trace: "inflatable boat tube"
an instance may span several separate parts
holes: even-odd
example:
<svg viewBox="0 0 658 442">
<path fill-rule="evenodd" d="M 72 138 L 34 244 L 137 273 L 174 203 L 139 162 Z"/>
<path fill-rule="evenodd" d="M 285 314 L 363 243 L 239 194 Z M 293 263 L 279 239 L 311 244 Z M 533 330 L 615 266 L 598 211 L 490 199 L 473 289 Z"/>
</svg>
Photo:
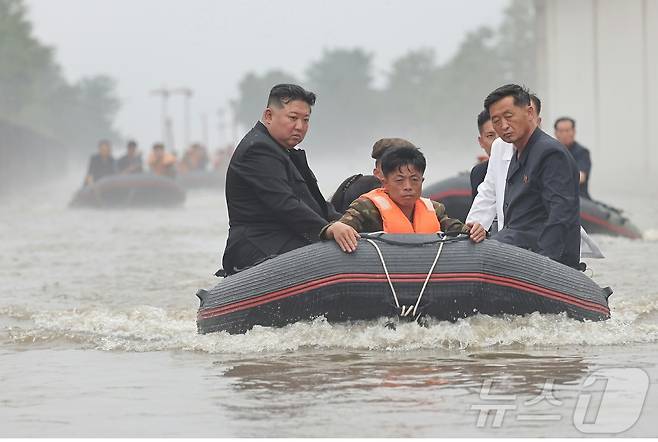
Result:
<svg viewBox="0 0 658 442">
<path fill-rule="evenodd" d="M 182 173 L 177 176 L 176 180 L 183 188 L 188 190 L 205 188 L 212 189 L 223 189 L 225 184 L 225 171 L 224 173 L 217 171 L 189 171 L 191 172 Z"/>
<path fill-rule="evenodd" d="M 356 251 L 350 254 L 343 253 L 334 241 L 320 242 L 283 254 L 237 274 L 228 277 L 211 289 L 197 291 L 200 302 L 197 318 L 198 331 L 202 334 L 221 331 L 242 333 L 257 325 L 275 327 L 323 316 L 330 322 L 371 320 L 383 317 L 428 318 L 451 321 L 477 314 L 496 315 L 523 315 L 535 312 L 554 314 L 565 312 L 568 316 L 582 320 L 606 320 L 610 315 L 607 299 L 611 292 L 610 288 L 602 288 L 581 272 L 529 251 L 490 240 L 477 244 L 463 238 L 443 238 L 436 235 L 394 235 L 380 234 L 362 235 Z"/>
<path fill-rule="evenodd" d="M 105 177 L 93 184 L 83 188 L 76 193 L 70 205 L 76 207 L 117 208 L 134 207 L 167 207 L 178 206 L 184 203 L 186 195 L 184 190 L 173 179 L 148 173 L 116 175 Z"/>
</svg>

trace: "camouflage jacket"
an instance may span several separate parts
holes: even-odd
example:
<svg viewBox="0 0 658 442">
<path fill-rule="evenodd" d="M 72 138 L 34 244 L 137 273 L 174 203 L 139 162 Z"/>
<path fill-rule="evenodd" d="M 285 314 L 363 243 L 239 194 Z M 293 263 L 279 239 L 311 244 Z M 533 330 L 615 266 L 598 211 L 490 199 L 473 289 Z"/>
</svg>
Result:
<svg viewBox="0 0 658 442">
<path fill-rule="evenodd" d="M 360 197 L 352 202 L 344 214 L 338 221 L 353 227 L 358 233 L 365 233 L 383 231 L 383 221 L 379 211 L 372 201 L 364 197 Z M 442 232 L 451 235 L 455 235 L 469 232 L 469 228 L 459 220 L 450 218 L 446 213 L 445 206 L 438 202 L 432 201 L 437 217 L 439 220 Z M 332 223 L 330 223 L 321 230 L 320 235 L 320 239 L 327 239 L 326 235 L 326 231 Z"/>
</svg>

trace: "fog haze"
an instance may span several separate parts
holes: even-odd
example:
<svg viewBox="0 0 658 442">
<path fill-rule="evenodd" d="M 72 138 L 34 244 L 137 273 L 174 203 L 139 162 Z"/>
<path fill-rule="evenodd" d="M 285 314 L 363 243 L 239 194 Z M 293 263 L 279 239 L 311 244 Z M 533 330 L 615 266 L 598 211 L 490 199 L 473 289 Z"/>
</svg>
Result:
<svg viewBox="0 0 658 442">
<path fill-rule="evenodd" d="M 380 84 L 392 61 L 412 49 L 433 48 L 440 63 L 454 54 L 466 32 L 487 24 L 495 27 L 500 23 L 503 9 L 508 2 L 502 0 L 457 2 L 439 1 L 336 1 L 324 3 L 295 0 L 280 2 L 257 0 L 242 2 L 196 0 L 183 2 L 174 0 L 57 0 L 29 0 L 28 4 L 35 34 L 43 42 L 55 48 L 57 59 L 68 79 L 74 81 L 85 76 L 107 74 L 116 80 L 121 106 L 116 122 L 118 132 L 148 145 L 160 137 L 160 101 L 149 93 L 153 88 L 186 86 L 193 89 L 191 138 L 201 137 L 201 113 L 209 114 L 209 140 L 211 145 L 219 142 L 217 110 L 237 95 L 237 83 L 248 72 L 260 73 L 277 67 L 301 78 L 310 61 L 320 58 L 323 49 L 359 47 L 373 54 L 375 86 Z M 169 104 L 177 140 L 181 137 L 182 97 L 173 97 Z"/>
</svg>

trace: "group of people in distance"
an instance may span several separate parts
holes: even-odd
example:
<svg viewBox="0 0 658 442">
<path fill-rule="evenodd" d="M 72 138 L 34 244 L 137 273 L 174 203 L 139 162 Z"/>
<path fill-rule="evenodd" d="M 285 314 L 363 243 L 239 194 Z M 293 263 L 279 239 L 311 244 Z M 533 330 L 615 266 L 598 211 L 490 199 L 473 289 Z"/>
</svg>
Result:
<svg viewBox="0 0 658 442">
<path fill-rule="evenodd" d="M 230 227 L 223 258 L 224 274 L 231 275 L 272 257 L 320 240 L 334 240 L 345 253 L 356 250 L 360 232 L 468 234 L 475 244 L 484 239 L 494 217 L 498 214 L 500 228 L 494 239 L 533 251 L 577 269 L 580 260 L 579 169 L 574 158 L 562 144 L 541 130 L 539 117 L 540 101 L 523 87 L 513 84 L 502 86 L 490 93 L 483 102 L 493 129 L 485 135 L 493 142 L 491 157 L 471 213 L 465 223 L 449 217 L 443 204 L 421 197 L 426 161 L 420 149 L 407 140 L 392 138 L 379 140 L 372 149 L 375 162 L 374 177 L 354 176 L 342 184 L 332 200 L 348 207 L 339 212 L 320 192 L 316 178 L 308 164 L 304 150 L 296 148 L 306 135 L 316 95 L 297 85 L 279 84 L 272 88 L 262 117 L 240 142 L 229 163 L 225 187 Z M 506 162 L 509 166 L 504 171 L 493 165 Z M 502 143 L 510 148 L 496 148 L 496 143 Z M 476 202 L 482 193 L 485 203 Z"/>
<path fill-rule="evenodd" d="M 111 143 L 105 139 L 98 143 L 98 152 L 90 158 L 87 173 L 84 180 L 84 186 L 89 185 L 104 177 L 112 175 L 140 173 L 144 172 L 142 156 L 135 141 L 128 141 L 126 148 L 126 153 L 116 161 L 112 155 Z M 147 164 L 151 173 L 172 178 L 179 174 L 183 174 L 194 171 L 206 171 L 210 161 L 206 148 L 198 143 L 192 144 L 184 153 L 179 161 L 175 154 L 166 151 L 163 143 L 154 143 L 147 159 Z M 212 162 L 213 170 L 221 169 L 228 159 L 233 150 L 230 146 L 223 149 L 218 149 Z"/>
</svg>

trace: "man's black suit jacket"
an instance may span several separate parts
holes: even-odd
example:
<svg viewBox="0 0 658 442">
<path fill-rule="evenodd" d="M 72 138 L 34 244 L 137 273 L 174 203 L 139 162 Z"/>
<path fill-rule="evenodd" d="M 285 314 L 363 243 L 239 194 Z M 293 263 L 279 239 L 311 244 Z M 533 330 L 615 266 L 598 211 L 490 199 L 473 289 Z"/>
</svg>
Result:
<svg viewBox="0 0 658 442">
<path fill-rule="evenodd" d="M 223 259 L 224 271 L 231 274 L 257 263 L 269 257 L 295 249 L 319 240 L 319 232 L 329 221 L 338 219 L 340 215 L 326 202 L 319 189 L 316 178 L 307 163 L 305 152 L 299 149 L 286 149 L 271 137 L 265 125 L 259 122 L 241 141 L 234 152 L 228 167 L 225 187 L 229 218 L 229 233 Z"/>
</svg>

